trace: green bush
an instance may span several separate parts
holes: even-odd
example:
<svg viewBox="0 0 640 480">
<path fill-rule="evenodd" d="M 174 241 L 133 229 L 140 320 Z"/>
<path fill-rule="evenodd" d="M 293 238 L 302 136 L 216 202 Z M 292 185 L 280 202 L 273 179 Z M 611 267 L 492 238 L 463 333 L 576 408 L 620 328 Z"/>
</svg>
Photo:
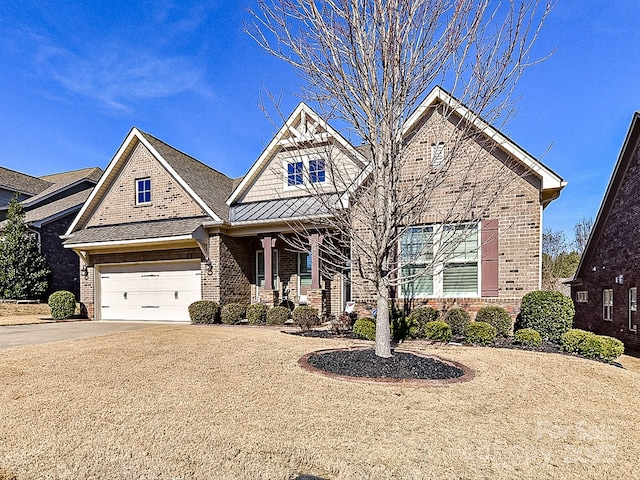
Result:
<svg viewBox="0 0 640 480">
<path fill-rule="evenodd" d="M 437 321 L 440 315 L 440 311 L 428 306 L 422 306 L 416 308 L 407 316 L 405 321 L 406 325 L 406 335 L 412 338 L 424 338 L 425 334 L 424 329 L 425 324 L 432 321 Z"/>
<path fill-rule="evenodd" d="M 478 311 L 476 316 L 475 321 L 488 323 L 496 328 L 497 332 L 497 335 L 504 337 L 508 337 L 512 330 L 513 322 L 511 317 L 507 311 L 504 308 L 495 306 L 484 306 Z"/>
<path fill-rule="evenodd" d="M 561 349 L 570 353 L 576 353 L 585 357 L 600 359 L 611 363 L 624 353 L 624 344 L 619 340 L 612 337 L 599 335 L 579 329 L 571 329 L 563 334 L 561 338 Z"/>
<path fill-rule="evenodd" d="M 452 330 L 449 324 L 443 321 L 432 321 L 426 323 L 423 328 L 425 338 L 431 340 L 447 342 L 451 340 L 452 334 Z"/>
<path fill-rule="evenodd" d="M 480 344 L 485 345 L 493 343 L 497 335 L 497 331 L 495 327 L 485 322 L 474 321 L 468 324 L 465 328 L 465 342 L 472 344 Z"/>
<path fill-rule="evenodd" d="M 370 340 L 375 340 L 376 334 L 376 321 L 372 318 L 366 318 L 360 318 L 356 320 L 353 326 L 353 332 L 356 337 L 365 339 Z"/>
<path fill-rule="evenodd" d="M 451 327 L 452 334 L 459 335 L 464 335 L 464 329 L 471 321 L 469 313 L 463 309 L 459 308 L 452 308 L 447 311 L 444 319 L 447 324 Z"/>
<path fill-rule="evenodd" d="M 289 318 L 291 311 L 285 306 L 276 306 L 269 309 L 266 316 L 266 323 L 269 325 L 283 325 Z"/>
<path fill-rule="evenodd" d="M 232 325 L 238 323 L 245 318 L 246 312 L 246 305 L 237 303 L 231 303 L 224 305 L 221 309 L 221 319 L 223 323 Z"/>
<path fill-rule="evenodd" d="M 399 317 L 392 318 L 390 324 L 390 330 L 392 335 L 394 339 L 399 340 L 405 339 L 409 334 L 409 328 L 408 321 L 406 317 L 398 316 Z"/>
<path fill-rule="evenodd" d="M 57 320 L 68 319 L 74 315 L 76 307 L 76 302 L 74 294 L 71 292 L 63 290 L 52 293 L 49 297 L 48 302 L 51 312 L 52 318 Z"/>
<path fill-rule="evenodd" d="M 192 325 L 193 324 L 208 324 L 217 323 L 219 320 L 220 310 L 219 306 L 216 302 L 205 300 L 197 301 L 189 305 L 188 310 Z"/>
<path fill-rule="evenodd" d="M 543 341 L 540 333 L 535 330 L 529 328 L 525 328 L 516 331 L 514 335 L 514 343 L 522 345 L 528 347 L 538 348 L 542 346 Z"/>
<path fill-rule="evenodd" d="M 303 331 L 307 331 L 312 327 L 317 325 L 321 322 L 318 317 L 318 310 L 312 307 L 308 306 L 299 306 L 294 309 L 293 314 L 293 320 L 296 325 Z"/>
<path fill-rule="evenodd" d="M 575 312 L 573 301 L 568 297 L 557 291 L 534 291 L 525 295 L 522 300 L 521 305 L 519 328 L 531 328 L 539 332 L 544 339 L 559 342 L 562 335 L 570 329 L 572 325 Z"/>
<path fill-rule="evenodd" d="M 249 305 L 246 309 L 246 316 L 248 323 L 253 324 L 266 324 L 266 318 L 269 307 L 264 304 L 256 303 Z"/>
</svg>

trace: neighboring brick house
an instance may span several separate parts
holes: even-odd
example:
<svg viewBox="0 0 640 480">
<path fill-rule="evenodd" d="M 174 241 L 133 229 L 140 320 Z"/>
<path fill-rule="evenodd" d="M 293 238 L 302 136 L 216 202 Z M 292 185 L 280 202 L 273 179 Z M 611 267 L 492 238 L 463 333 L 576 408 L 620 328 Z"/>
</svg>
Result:
<svg viewBox="0 0 640 480">
<path fill-rule="evenodd" d="M 59 290 L 69 290 L 79 297 L 79 261 L 77 255 L 64 248 L 60 236 L 64 234 L 102 174 L 102 170 L 96 167 L 38 177 L 34 177 L 0 167 L 0 219 L 5 220 L 9 201 L 16 196 L 21 202 L 25 212 L 25 221 L 31 231 L 38 235 L 40 248 L 51 270 L 48 293 Z"/>
<path fill-rule="evenodd" d="M 326 204 L 309 191 L 323 192 L 325 201 L 344 202 L 344 192 L 355 192 L 367 177 L 366 148 L 354 147 L 304 103 L 298 106 L 243 178 L 234 180 L 134 127 L 110 163 L 100 181 L 67 232 L 64 247 L 75 250 L 82 259 L 81 300 L 95 319 L 188 320 L 187 305 L 195 300 L 208 299 L 223 303 L 231 302 L 276 304 L 284 300 L 321 307 L 327 315 L 342 312 L 346 301 L 355 300 L 364 308 L 371 307 L 372 293 L 348 281 L 349 267 L 327 274 L 319 251 L 324 238 L 318 227 L 329 214 Z M 468 248 L 476 255 L 462 264 L 441 266 L 443 272 L 413 286 L 414 298 L 446 307 L 454 302 L 471 310 L 485 304 L 500 304 L 515 312 L 524 293 L 540 288 L 541 232 L 542 209 L 559 194 L 566 182 L 488 125 L 476 119 L 472 129 L 480 134 L 465 144 L 465 156 L 473 152 L 482 162 L 472 176 L 482 179 L 509 165 L 505 172 L 510 188 L 504 190 L 485 212 L 481 222 L 467 226 L 475 243 Z M 406 123 L 405 136 L 414 169 L 432 169 L 433 145 L 441 145 L 436 132 L 455 128 L 455 122 L 437 120 L 443 104 L 451 105 L 457 101 L 437 87 Z M 412 239 L 429 237 L 447 227 L 437 215 L 425 215 L 412 230 Z M 451 201 L 446 184 L 433 196 L 441 205 Z M 289 240 L 303 234 L 304 248 L 294 249 Z M 456 114 L 465 117 L 465 108 L 457 103 Z M 451 168 L 464 168 L 456 159 Z M 331 165 L 341 165 L 339 174 Z M 400 173 L 411 179 L 409 170 Z"/>
<path fill-rule="evenodd" d="M 572 298 L 576 308 L 574 323 L 575 327 L 618 338 L 629 347 L 640 348 L 640 337 L 638 333 L 638 288 L 640 284 L 640 262 L 637 255 L 640 250 L 640 234 L 638 228 L 640 220 L 640 137 L 640 112 L 636 112 L 634 116 L 616 164 L 574 279 L 570 282 Z"/>
</svg>

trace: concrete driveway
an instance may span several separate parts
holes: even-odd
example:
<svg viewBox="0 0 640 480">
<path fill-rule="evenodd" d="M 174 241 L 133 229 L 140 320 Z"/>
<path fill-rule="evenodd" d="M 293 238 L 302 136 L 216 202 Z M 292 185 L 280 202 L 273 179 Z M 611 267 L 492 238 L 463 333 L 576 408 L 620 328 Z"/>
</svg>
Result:
<svg viewBox="0 0 640 480">
<path fill-rule="evenodd" d="M 0 349 L 25 345 L 47 343 L 72 339 L 99 336 L 131 331 L 158 326 L 158 323 L 140 322 L 118 322 L 96 321 L 81 321 L 77 322 L 47 323 L 23 325 L 0 326 Z"/>
</svg>

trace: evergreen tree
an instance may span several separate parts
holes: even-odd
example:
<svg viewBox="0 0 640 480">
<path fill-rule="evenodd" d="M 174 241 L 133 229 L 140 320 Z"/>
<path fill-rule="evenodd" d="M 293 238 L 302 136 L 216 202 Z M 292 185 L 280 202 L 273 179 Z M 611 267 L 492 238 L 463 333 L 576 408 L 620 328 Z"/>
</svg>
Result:
<svg viewBox="0 0 640 480">
<path fill-rule="evenodd" d="M 46 291 L 48 287 L 48 277 L 50 272 L 45 258 L 39 251 L 37 236 L 33 232 L 29 231 L 25 222 L 25 214 L 22 206 L 15 197 L 9 204 L 6 223 L 1 232 L 0 249 L 0 298 L 23 299 L 41 297 Z"/>
</svg>

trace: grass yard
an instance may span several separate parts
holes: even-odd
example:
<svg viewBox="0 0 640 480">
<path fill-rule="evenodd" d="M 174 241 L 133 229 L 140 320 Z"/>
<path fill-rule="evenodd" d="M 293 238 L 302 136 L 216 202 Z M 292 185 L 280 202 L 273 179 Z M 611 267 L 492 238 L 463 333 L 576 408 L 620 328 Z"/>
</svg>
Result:
<svg viewBox="0 0 640 480">
<path fill-rule="evenodd" d="M 35 323 L 41 323 L 44 321 L 50 321 L 51 317 L 49 306 L 45 303 L 35 304 L 0 303 L 0 326 L 9 325 L 19 325 Z"/>
<path fill-rule="evenodd" d="M 351 342 L 289 336 L 269 328 L 169 325 L 117 335 L 0 350 L 0 466 L 15 472 L 20 480 L 42 478 L 67 479 L 91 478 L 130 479 L 293 479 L 307 475 L 330 479 L 583 479 L 636 478 L 640 455 L 640 435 L 638 430 L 640 375 L 636 372 L 578 358 L 505 349 L 461 347 L 419 347 L 424 350 L 465 364 L 477 372 L 474 380 L 447 386 L 423 388 L 339 381 L 304 371 L 297 364 L 298 358 L 312 350 L 347 345 Z"/>
</svg>

